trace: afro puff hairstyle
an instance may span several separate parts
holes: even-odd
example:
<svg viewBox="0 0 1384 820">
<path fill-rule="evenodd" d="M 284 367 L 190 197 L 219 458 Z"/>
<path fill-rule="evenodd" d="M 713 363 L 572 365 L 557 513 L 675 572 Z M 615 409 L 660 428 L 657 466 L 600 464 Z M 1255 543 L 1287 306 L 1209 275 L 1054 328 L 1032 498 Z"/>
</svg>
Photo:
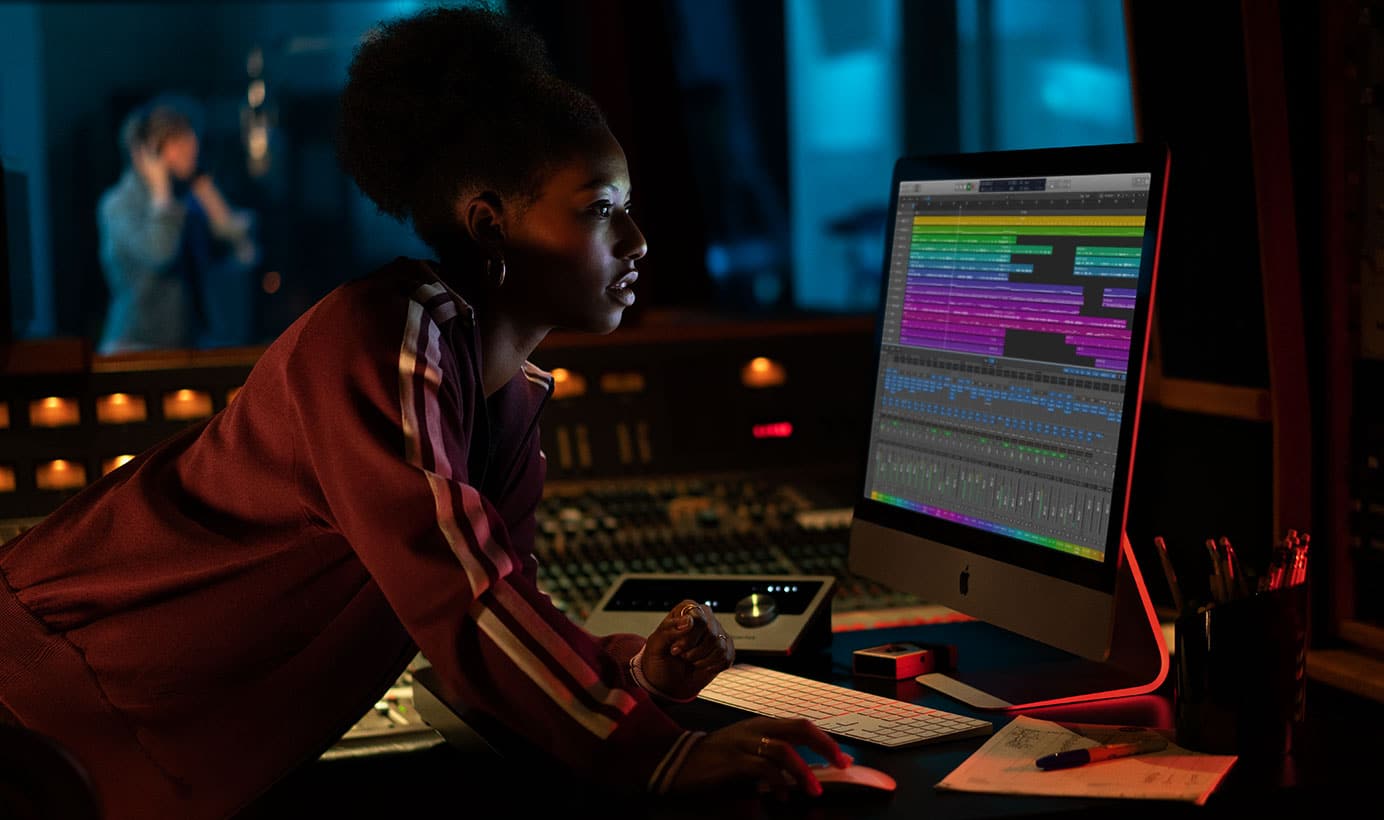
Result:
<svg viewBox="0 0 1384 820">
<path fill-rule="evenodd" d="M 486 6 L 434 8 L 381 24 L 356 48 L 340 100 L 337 142 L 338 163 L 379 210 L 403 222 L 412 221 L 415 232 L 444 259 L 468 243 L 454 213 L 458 196 L 489 191 L 521 205 L 538 194 L 545 172 L 572 156 L 607 126 L 603 113 L 588 95 L 554 75 L 543 40 L 527 26 Z"/>
</svg>

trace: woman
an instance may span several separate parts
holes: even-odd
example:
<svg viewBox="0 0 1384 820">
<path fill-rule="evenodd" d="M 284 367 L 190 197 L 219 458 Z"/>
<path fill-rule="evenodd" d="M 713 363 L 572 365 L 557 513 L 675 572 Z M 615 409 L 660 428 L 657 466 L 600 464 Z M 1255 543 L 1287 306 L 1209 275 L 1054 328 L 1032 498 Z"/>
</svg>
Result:
<svg viewBox="0 0 1384 820">
<path fill-rule="evenodd" d="M 245 303 L 250 290 L 247 277 L 258 263 L 260 251 L 253 234 L 253 213 L 229 205 L 209 174 L 199 169 L 200 144 L 191 101 L 162 94 L 128 113 L 121 130 L 121 142 L 130 163 L 118 182 L 103 193 L 97 208 L 101 268 L 110 295 L 98 353 L 111 354 L 157 349 L 224 346 L 248 343 L 249 323 Z"/>
<path fill-rule="evenodd" d="M 384 26 L 357 50 L 342 98 L 341 163 L 381 210 L 410 222 L 439 255 L 437 263 L 402 258 L 327 295 L 268 347 L 232 404 L 208 422 L 171 438 L 95 484 L 0 551 L 0 701 L 18 721 L 66 745 L 91 772 L 108 817 L 217 817 L 234 812 L 295 766 L 318 756 L 376 701 L 420 649 L 448 688 L 591 781 L 634 792 L 686 792 L 740 782 L 821 792 L 794 745 L 807 746 L 840 766 L 850 760 L 811 722 L 753 718 L 703 735 L 671 720 L 660 701 L 687 701 L 733 660 L 734 650 L 714 616 L 689 601 L 675 608 L 647 641 L 628 635 L 595 638 L 569 620 L 538 589 L 532 547 L 544 468 L 536 421 L 552 381 L 526 359 L 551 328 L 607 333 L 632 302 L 646 240 L 631 218 L 630 182 L 623 153 L 591 100 L 549 73 L 539 40 L 496 13 L 473 9 L 434 9 Z M 249 719 L 270 704 L 286 704 L 269 722 Z"/>
</svg>

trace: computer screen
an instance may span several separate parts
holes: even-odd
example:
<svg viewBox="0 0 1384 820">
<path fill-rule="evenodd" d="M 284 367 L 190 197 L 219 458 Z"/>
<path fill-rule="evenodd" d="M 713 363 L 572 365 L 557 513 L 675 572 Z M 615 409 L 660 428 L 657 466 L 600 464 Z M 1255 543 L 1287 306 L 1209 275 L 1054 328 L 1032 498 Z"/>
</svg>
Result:
<svg viewBox="0 0 1384 820">
<path fill-rule="evenodd" d="M 1161 146 L 1123 144 L 899 159 L 894 170 L 884 280 L 877 316 L 872 414 L 850 544 L 851 569 L 1098 664 L 1108 662 L 1119 611 L 1115 605 L 1120 572 L 1137 571 L 1132 554 L 1122 546 L 1151 311 L 1168 155 Z"/>
</svg>

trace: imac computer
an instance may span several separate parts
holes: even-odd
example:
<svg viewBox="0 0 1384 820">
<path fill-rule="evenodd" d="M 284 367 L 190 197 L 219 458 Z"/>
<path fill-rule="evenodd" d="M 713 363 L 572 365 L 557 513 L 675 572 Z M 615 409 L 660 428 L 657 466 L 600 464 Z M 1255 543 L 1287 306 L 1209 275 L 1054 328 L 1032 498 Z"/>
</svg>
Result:
<svg viewBox="0 0 1384 820">
<path fill-rule="evenodd" d="M 902 158 L 895 165 L 875 342 L 873 409 L 849 545 L 850 570 L 959 612 L 1042 650 L 969 671 L 964 645 L 955 671 L 922 675 L 918 681 L 977 708 L 1005 710 L 1151 692 L 1163 683 L 1168 671 L 1168 651 L 1125 530 L 1169 162 L 1165 146 L 1135 143 Z"/>
</svg>

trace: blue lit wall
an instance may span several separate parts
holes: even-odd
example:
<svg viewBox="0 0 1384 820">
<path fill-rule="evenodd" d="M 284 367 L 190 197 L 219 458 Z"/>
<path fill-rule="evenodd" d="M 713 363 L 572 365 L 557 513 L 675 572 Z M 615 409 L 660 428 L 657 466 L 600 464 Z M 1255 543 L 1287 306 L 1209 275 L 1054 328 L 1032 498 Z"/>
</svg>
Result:
<svg viewBox="0 0 1384 820">
<path fill-rule="evenodd" d="M 903 0 L 784 0 L 788 70 L 792 280 L 797 308 L 846 312 L 871 311 L 876 306 L 883 254 L 884 209 L 887 205 L 893 161 L 902 150 L 902 121 L 916 106 L 929 107 L 930 99 L 902 99 L 903 54 L 920 33 L 898 30 Z M 1122 4 L 1111 0 L 956 0 L 959 97 L 958 144 L 967 152 L 1133 141 L 1135 137 Z"/>
<path fill-rule="evenodd" d="M 816 310 L 863 311 L 875 307 L 882 250 L 882 208 L 887 199 L 893 164 L 902 147 L 899 0 L 788 0 L 785 6 L 785 31 L 788 66 L 790 189 L 792 232 L 792 279 L 797 307 Z"/>
<path fill-rule="evenodd" d="M 1135 133 L 1122 4 L 1108 0 L 958 0 L 958 42 L 961 55 L 961 146 L 967 151 L 1014 149 L 1133 141 Z"/>
<path fill-rule="evenodd" d="M 40 68 L 42 58 L 38 10 L 35 3 L 0 4 L 0 163 L 10 172 L 24 176 L 24 191 L 6 191 L 13 200 L 8 209 L 10 247 L 0 250 L 9 255 L 10 269 L 18 280 L 11 293 L 13 330 L 16 335 L 53 335 L 53 289 L 51 285 L 46 186 L 35 185 L 37 173 L 47 166 L 47 153 L 43 123 L 43 86 Z M 27 231 L 26 237 L 15 236 L 18 231 Z M 21 256 L 16 250 L 22 248 L 26 252 Z"/>
</svg>

